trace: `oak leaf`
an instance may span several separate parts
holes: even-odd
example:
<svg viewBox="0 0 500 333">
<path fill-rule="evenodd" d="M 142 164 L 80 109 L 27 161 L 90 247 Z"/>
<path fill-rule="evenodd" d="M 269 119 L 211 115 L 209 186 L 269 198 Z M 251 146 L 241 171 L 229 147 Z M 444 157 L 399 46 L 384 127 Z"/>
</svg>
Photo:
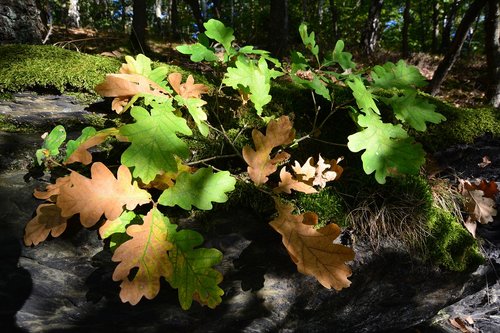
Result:
<svg viewBox="0 0 500 333">
<path fill-rule="evenodd" d="M 290 173 L 286 171 L 286 167 L 283 167 L 280 171 L 280 181 L 277 187 L 276 186 L 273 190 L 274 193 L 281 193 L 285 192 L 286 193 L 291 194 L 291 190 L 302 192 L 308 194 L 317 193 L 317 190 L 313 187 L 304 182 L 294 178 Z"/>
<path fill-rule="evenodd" d="M 255 129 L 252 132 L 252 136 L 255 147 L 255 150 L 248 145 L 243 148 L 243 157 L 248 165 L 248 172 L 251 179 L 256 185 L 260 185 L 266 183 L 269 175 L 277 170 L 277 164 L 289 158 L 289 154 L 285 152 L 278 153 L 273 157 L 270 156 L 272 149 L 279 146 L 292 143 L 295 137 L 295 131 L 290 120 L 287 116 L 281 116 L 279 119 L 270 121 L 266 130 L 266 135 Z"/>
<path fill-rule="evenodd" d="M 465 208 L 472 221 L 476 221 L 480 223 L 485 224 L 493 221 L 493 216 L 497 216 L 497 211 L 495 208 L 495 200 L 488 196 L 496 195 L 497 191 L 495 183 L 495 190 L 490 192 L 487 184 L 484 180 L 478 185 L 465 180 L 460 180 L 459 190 L 465 199 Z M 481 186 L 486 192 L 481 189 Z"/>
<path fill-rule="evenodd" d="M 55 203 L 57 195 L 59 195 L 61 187 L 68 186 L 70 186 L 71 182 L 69 174 L 68 176 L 60 177 L 56 179 L 56 183 L 47 185 L 46 190 L 44 191 L 35 190 L 34 192 L 34 196 L 38 199 L 42 199 L 47 200 Z"/>
<path fill-rule="evenodd" d="M 185 83 L 181 83 L 182 81 L 182 74 L 178 73 L 173 73 L 168 76 L 168 80 L 170 84 L 176 93 L 184 98 L 200 98 L 202 94 L 208 93 L 208 87 L 203 84 L 194 84 L 194 79 L 192 75 L 189 75 Z"/>
<path fill-rule="evenodd" d="M 104 130 L 96 132 L 95 130 L 87 134 L 82 132 L 82 140 L 70 140 L 67 146 L 68 148 L 67 157 L 64 163 L 69 164 L 77 162 L 87 165 L 92 162 L 92 156 L 88 149 L 98 145 L 105 141 L 109 137 L 114 135 L 118 135 L 119 130 L 115 128 L 109 128 Z"/>
<path fill-rule="evenodd" d="M 123 211 L 124 205 L 128 210 L 132 210 L 138 205 L 149 203 L 152 200 L 150 194 L 146 191 L 139 188 L 136 182 L 132 183 L 132 177 L 129 169 L 125 166 L 120 166 L 116 178 L 104 164 L 97 162 L 92 165 L 91 170 L 91 179 L 74 172 L 70 173 L 70 186 L 64 186 L 60 187 L 60 192 L 56 202 L 57 206 L 61 209 L 61 216 L 68 217 L 80 213 L 80 221 L 84 227 L 90 227 L 97 223 L 103 214 L 109 220 L 117 219 Z"/>
<path fill-rule="evenodd" d="M 172 275 L 173 269 L 171 262 L 168 257 L 167 251 L 173 248 L 173 244 L 167 240 L 170 233 L 174 233 L 176 226 L 170 223 L 168 219 L 154 206 L 143 219 L 143 224 L 139 225 L 135 224 L 130 226 L 126 229 L 127 234 L 132 238 L 119 246 L 115 251 L 112 260 L 116 262 L 120 262 L 115 269 L 112 277 L 114 281 L 122 281 L 120 285 L 121 288 L 120 295 L 122 302 L 128 302 L 133 305 L 137 304 L 143 296 L 150 300 L 158 294 L 160 287 L 160 277 L 168 278 Z M 138 270 L 134 277 L 129 279 L 130 271 L 136 267 Z"/>
<path fill-rule="evenodd" d="M 347 279 L 351 274 L 351 269 L 344 263 L 354 259 L 354 253 L 352 249 L 340 244 L 333 244 L 333 242 L 340 234 L 340 228 L 335 224 L 330 224 L 319 229 L 314 228 L 318 221 L 318 216 L 314 213 L 308 213 L 297 215 L 292 214 L 294 207 L 288 204 L 284 204 L 275 199 L 276 208 L 279 216 L 269 223 L 274 229 L 282 235 L 282 240 L 292 259 L 296 263 L 299 272 L 313 276 L 326 288 L 333 288 L 337 290 L 348 287 L 351 282 Z"/>
<path fill-rule="evenodd" d="M 49 203 L 47 204 L 40 204 L 37 208 L 35 217 L 27 223 L 25 229 L 24 242 L 27 246 L 36 245 L 45 240 L 50 233 L 54 237 L 58 237 L 65 231 L 67 224 L 67 218 L 61 217 L 61 210 L 53 203 Z"/>
</svg>

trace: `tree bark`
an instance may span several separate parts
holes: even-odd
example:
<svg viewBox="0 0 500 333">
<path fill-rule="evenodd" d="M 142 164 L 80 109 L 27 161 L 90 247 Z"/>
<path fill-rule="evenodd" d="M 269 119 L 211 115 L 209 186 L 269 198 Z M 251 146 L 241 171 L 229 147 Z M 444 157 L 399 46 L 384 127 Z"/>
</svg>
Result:
<svg viewBox="0 0 500 333">
<path fill-rule="evenodd" d="M 288 48 L 288 36 L 289 32 L 288 23 L 288 0 L 271 0 L 270 5 L 269 35 L 268 36 L 269 50 L 275 55 L 279 57 L 284 55 Z"/>
<path fill-rule="evenodd" d="M 180 36 L 178 28 L 179 22 L 178 5 L 178 1 L 176 0 L 171 0 L 170 15 L 170 19 L 171 37 L 175 40 L 179 40 Z"/>
<path fill-rule="evenodd" d="M 402 57 L 406 59 L 407 57 L 408 59 L 410 55 L 409 46 L 409 37 L 408 35 L 411 18 L 410 10 L 411 4 L 411 0 L 406 0 L 405 2 L 405 6 L 403 16 L 402 38 Z"/>
<path fill-rule="evenodd" d="M 130 38 L 131 43 L 135 53 L 145 53 L 148 49 L 146 43 L 146 33 L 147 21 L 146 4 L 146 0 L 133 0 L 133 11 L 132 30 Z"/>
<path fill-rule="evenodd" d="M 451 6 L 448 11 L 444 10 L 449 14 L 447 14 L 445 19 L 445 23 L 443 27 L 441 46 L 441 53 L 445 54 L 447 50 L 450 45 L 450 41 L 451 31 L 455 17 L 461 3 L 460 0 L 455 0 L 451 5 Z"/>
<path fill-rule="evenodd" d="M 190 7 L 192 11 L 196 24 L 200 33 L 205 31 L 205 29 L 203 25 L 204 20 L 203 19 L 200 7 L 198 0 L 184 0 Z"/>
<path fill-rule="evenodd" d="M 438 52 L 438 48 L 439 26 L 439 10 L 440 6 L 439 1 L 435 1 L 433 6 L 432 21 L 432 36 L 431 49 L 432 53 L 436 53 Z"/>
<path fill-rule="evenodd" d="M 384 0 L 371 0 L 370 3 L 368 19 L 367 19 L 364 31 L 362 35 L 362 49 L 366 56 L 372 56 L 376 48 L 377 44 L 378 35 L 378 31 L 380 24 L 380 15 Z"/>
<path fill-rule="evenodd" d="M 39 9 L 35 0 L 0 0 L 0 44 L 11 43 L 19 43 L 38 44 L 42 43 L 45 27 L 42 21 Z"/>
<path fill-rule="evenodd" d="M 492 105 L 498 109 L 500 106 L 500 3 L 496 0 L 488 0 L 485 22 L 485 49 L 487 62 L 488 78 L 487 97 Z"/>
<path fill-rule="evenodd" d="M 444 58 L 440 63 L 434 74 L 429 86 L 428 90 L 432 95 L 436 95 L 438 93 L 444 79 L 459 55 L 469 29 L 487 2 L 487 0 L 475 0 L 467 10 L 457 29 L 455 36 Z"/>
<path fill-rule="evenodd" d="M 330 0 L 329 2 L 332 21 L 332 32 L 333 44 L 334 46 L 336 42 L 339 38 L 338 27 L 339 14 L 339 9 L 335 2 L 335 0 Z"/>
<path fill-rule="evenodd" d="M 67 4 L 68 8 L 67 18 L 66 25 L 67 27 L 78 28 L 80 27 L 80 15 L 78 5 L 78 0 L 69 0 Z"/>
</svg>

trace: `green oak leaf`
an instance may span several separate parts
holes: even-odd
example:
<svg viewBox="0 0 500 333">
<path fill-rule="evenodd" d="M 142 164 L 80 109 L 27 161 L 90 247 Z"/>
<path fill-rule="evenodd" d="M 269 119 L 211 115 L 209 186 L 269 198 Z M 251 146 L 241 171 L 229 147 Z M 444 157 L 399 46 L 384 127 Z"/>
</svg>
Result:
<svg viewBox="0 0 500 333">
<path fill-rule="evenodd" d="M 384 99 L 384 102 L 392 106 L 397 119 L 407 123 L 413 128 L 418 131 L 426 131 L 426 122 L 437 124 L 447 119 L 442 114 L 435 112 L 436 106 L 422 99 L 416 97 L 416 92 L 414 91 L 401 96 L 394 96 L 391 98 Z"/>
<path fill-rule="evenodd" d="M 312 75 L 313 79 L 312 80 L 308 80 L 300 78 L 296 75 L 292 75 L 292 77 L 293 81 L 302 85 L 303 86 L 313 90 L 316 94 L 321 96 L 328 100 L 329 101 L 331 101 L 331 96 L 326 84 L 319 78 L 319 76 L 311 72 L 310 75 Z"/>
<path fill-rule="evenodd" d="M 201 99 L 197 98 L 184 98 L 180 95 L 176 95 L 175 100 L 181 105 L 186 106 L 186 107 L 191 115 L 201 134 L 206 137 L 209 133 L 209 128 L 207 124 L 206 125 L 207 115 L 201 107 L 207 103 Z"/>
<path fill-rule="evenodd" d="M 121 163 L 129 167 L 134 167 L 133 172 L 133 177 L 139 177 L 145 183 L 150 183 L 160 172 L 177 172 L 177 164 L 174 155 L 184 158 L 189 157 L 189 150 L 187 145 L 184 141 L 177 137 L 177 133 L 188 135 L 193 135 L 185 120 L 172 112 L 174 109 L 170 103 L 163 103 L 161 108 L 151 108 L 151 115 L 146 109 L 136 106 L 132 108 L 131 115 L 137 122 L 120 127 L 120 134 L 128 138 L 131 144 L 124 152 L 121 157 Z"/>
<path fill-rule="evenodd" d="M 43 159 L 52 156 L 57 156 L 59 153 L 59 149 L 61 145 L 66 139 L 66 132 L 64 126 L 58 125 L 52 129 L 50 133 L 46 136 L 43 143 L 42 148 L 38 149 L 35 153 L 38 165 L 41 165 Z"/>
<path fill-rule="evenodd" d="M 360 115 L 358 118 L 358 124 L 366 129 L 348 137 L 348 148 L 353 152 L 365 151 L 362 155 L 363 168 L 366 174 L 370 174 L 375 171 L 375 178 L 379 184 L 384 184 L 386 181 L 386 177 L 401 174 L 418 174 L 421 165 L 426 161 L 424 157 L 425 153 L 421 145 L 415 142 L 400 125 L 395 125 L 388 123 L 383 123 L 377 115 L 372 113 L 369 115 Z"/>
<path fill-rule="evenodd" d="M 228 54 L 232 48 L 231 43 L 235 38 L 233 29 L 229 27 L 226 27 L 223 23 L 215 19 L 211 19 L 203 24 L 206 30 L 205 35 L 210 38 L 213 39 L 222 44 Z"/>
<path fill-rule="evenodd" d="M 69 140 L 66 146 L 66 160 L 72 155 L 81 144 L 91 137 L 93 137 L 97 132 L 95 128 L 88 126 L 90 127 L 86 127 L 82 130 L 82 134 L 75 140 Z"/>
<path fill-rule="evenodd" d="M 313 32 L 312 31 L 309 35 L 307 29 L 307 25 L 303 22 L 299 27 L 299 33 L 301 37 L 303 43 L 311 52 L 316 58 L 319 64 L 319 60 L 318 56 L 319 52 L 319 47 L 316 43 L 315 38 L 315 33 Z"/>
<path fill-rule="evenodd" d="M 103 225 L 99 231 L 99 235 L 100 235 L 102 239 L 106 239 L 116 233 L 126 233 L 126 227 L 131 223 L 133 219 L 138 216 L 132 211 L 127 211 L 125 210 L 118 218 L 112 221 L 108 221 Z"/>
<path fill-rule="evenodd" d="M 142 54 L 138 54 L 135 59 L 131 56 L 126 56 L 125 59 L 128 65 L 130 70 L 135 73 L 140 74 L 146 77 L 150 76 L 151 70 L 151 61 L 149 58 Z"/>
<path fill-rule="evenodd" d="M 213 308 L 222 302 L 221 297 L 224 293 L 218 285 L 222 280 L 222 274 L 211 267 L 220 263 L 222 259 L 222 254 L 219 250 L 212 248 L 195 248 L 203 244 L 203 237 L 197 232 L 189 229 L 185 229 L 168 235 L 168 240 L 175 246 L 167 252 L 173 267 L 173 271 L 172 275 L 168 280 L 172 287 L 178 290 L 178 298 L 182 309 L 187 310 L 191 307 L 193 299 L 197 300 L 201 304 Z"/>
<path fill-rule="evenodd" d="M 163 84 L 161 83 L 166 81 L 167 74 L 169 73 L 169 69 L 165 66 L 160 66 L 152 70 L 148 76 L 149 79 L 159 84 L 160 85 L 161 85 Z"/>
<path fill-rule="evenodd" d="M 385 89 L 397 88 L 398 89 L 412 89 L 426 86 L 425 76 L 424 78 L 415 66 L 408 66 L 402 59 L 395 64 L 391 62 L 388 62 L 382 66 L 378 65 L 373 68 L 371 75 L 373 82 L 372 86 Z"/>
<path fill-rule="evenodd" d="M 235 63 L 235 67 L 229 67 L 222 82 L 236 90 L 241 90 L 250 93 L 250 100 L 253 102 L 258 115 L 262 115 L 263 107 L 271 101 L 270 88 L 270 80 L 282 75 L 283 74 L 273 69 L 269 69 L 266 61 L 264 58 L 260 58 L 256 65 L 254 61 L 239 56 Z"/>
<path fill-rule="evenodd" d="M 304 55 L 302 53 L 298 52 L 292 52 L 291 57 L 291 67 L 292 73 L 296 73 L 299 70 L 306 70 L 309 66 L 308 62 Z"/>
<path fill-rule="evenodd" d="M 342 40 L 338 40 L 332 53 L 331 61 L 339 64 L 343 70 L 345 70 L 352 69 L 356 67 L 356 64 L 351 60 L 352 58 L 352 54 L 348 52 L 343 52 L 344 47 L 344 43 Z"/>
<path fill-rule="evenodd" d="M 351 76 L 351 81 L 347 81 L 348 86 L 350 87 L 356 100 L 358 107 L 366 113 L 369 113 L 372 109 L 376 114 L 381 114 L 374 100 L 372 95 L 366 88 L 361 78 L 355 76 Z"/>
<path fill-rule="evenodd" d="M 213 50 L 199 43 L 187 45 L 181 45 L 176 47 L 176 50 L 183 54 L 190 55 L 190 60 L 194 62 L 199 62 L 203 61 L 214 62 L 218 60 L 217 56 Z"/>
<path fill-rule="evenodd" d="M 211 168 L 201 168 L 193 174 L 184 172 L 179 175 L 174 186 L 166 189 L 158 199 L 158 203 L 165 206 L 173 206 L 177 205 L 186 210 L 190 210 L 194 206 L 203 210 L 208 210 L 213 209 L 212 202 L 222 203 L 227 201 L 228 197 L 225 193 L 234 190 L 236 180 L 232 177 L 228 171 L 221 171 L 214 174 Z"/>
</svg>

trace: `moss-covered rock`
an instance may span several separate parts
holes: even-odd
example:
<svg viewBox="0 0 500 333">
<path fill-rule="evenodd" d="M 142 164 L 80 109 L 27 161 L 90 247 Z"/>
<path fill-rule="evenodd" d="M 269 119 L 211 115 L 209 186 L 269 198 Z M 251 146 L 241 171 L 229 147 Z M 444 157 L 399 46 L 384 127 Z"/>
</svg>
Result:
<svg viewBox="0 0 500 333">
<path fill-rule="evenodd" d="M 485 261 L 479 250 L 477 240 L 473 238 L 469 232 L 463 227 L 451 213 L 439 208 L 435 207 L 428 221 L 429 233 L 426 243 L 429 258 L 438 264 L 450 270 L 457 271 L 462 271 L 475 268 Z"/>
</svg>

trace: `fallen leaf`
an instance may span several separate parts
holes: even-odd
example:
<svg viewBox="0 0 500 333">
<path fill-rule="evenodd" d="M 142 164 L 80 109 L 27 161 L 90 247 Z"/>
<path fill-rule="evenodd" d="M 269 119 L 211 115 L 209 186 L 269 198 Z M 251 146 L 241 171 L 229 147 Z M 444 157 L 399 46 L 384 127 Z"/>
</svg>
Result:
<svg viewBox="0 0 500 333">
<path fill-rule="evenodd" d="M 137 304 L 143 296 L 149 299 L 154 298 L 158 293 L 160 289 L 160 278 L 163 277 L 167 279 L 172 275 L 173 269 L 172 265 L 168 257 L 167 251 L 173 248 L 172 242 L 167 241 L 168 234 L 175 231 L 176 226 L 170 223 L 167 217 L 163 216 L 154 206 L 143 219 L 143 224 L 139 225 L 135 224 L 130 226 L 126 229 L 127 234 L 132 238 L 119 246 L 115 251 L 112 260 L 116 262 L 120 262 L 115 269 L 112 277 L 114 281 L 122 281 L 120 285 L 121 288 L 120 295 L 122 302 L 128 302 L 133 305 Z M 136 267 L 138 270 L 134 277 L 129 279 L 130 271 Z"/>
<path fill-rule="evenodd" d="M 484 168 L 492 163 L 488 156 L 483 156 L 482 161 L 483 162 L 478 163 L 478 165 L 480 168 Z"/>
<path fill-rule="evenodd" d="M 53 203 L 48 204 L 40 204 L 36 211 L 36 216 L 28 222 L 25 228 L 24 242 L 27 246 L 36 245 L 45 240 L 50 233 L 54 237 L 58 237 L 65 231 L 68 219 L 61 216 L 61 210 Z"/>
<path fill-rule="evenodd" d="M 291 189 L 299 192 L 307 193 L 305 194 L 317 193 L 317 190 L 313 187 L 303 182 L 292 177 L 290 173 L 286 171 L 286 167 L 283 167 L 280 172 L 280 177 L 281 181 L 279 182 L 278 186 L 273 189 L 273 193 L 286 193 L 291 194 Z"/>
<path fill-rule="evenodd" d="M 301 181 L 308 181 L 314 179 L 316 176 L 316 168 L 314 165 L 314 161 L 313 157 L 309 157 L 306 161 L 302 167 L 297 160 L 296 162 L 295 160 L 295 164 L 292 168 L 294 172 Z"/>
<path fill-rule="evenodd" d="M 469 181 L 460 179 L 460 183 L 459 190 L 465 199 L 465 209 L 466 211 L 472 219 L 483 224 L 485 224 L 493 221 L 493 216 L 497 216 L 497 211 L 495 208 L 495 201 L 491 198 L 485 196 L 485 192 L 479 189 L 481 185 L 471 184 Z M 492 193 L 487 193 L 490 195 Z"/>
<path fill-rule="evenodd" d="M 295 131 L 290 120 L 287 116 L 281 116 L 279 119 L 270 121 L 266 130 L 266 135 L 255 129 L 251 132 L 255 147 L 255 150 L 248 145 L 243 148 L 243 157 L 248 165 L 248 172 L 251 179 L 257 186 L 266 183 L 269 175 L 277 170 L 277 164 L 288 159 L 290 155 L 285 152 L 278 153 L 272 159 L 270 155 L 273 148 L 292 143 L 295 137 Z"/>
<path fill-rule="evenodd" d="M 483 179 L 484 180 L 481 180 L 479 184 L 476 185 L 477 189 L 478 189 L 484 192 L 484 196 L 491 199 L 495 199 L 496 195 L 499 193 L 498 186 L 496 182 L 492 180 L 488 182 Z"/>
<path fill-rule="evenodd" d="M 469 217 L 464 221 L 464 225 L 466 229 L 470 232 L 473 237 L 476 238 L 477 221 L 473 220 L 471 216 L 467 216 Z"/>
<path fill-rule="evenodd" d="M 340 228 L 335 224 L 331 224 L 319 229 L 314 228 L 318 221 L 318 216 L 314 213 L 307 213 L 299 215 L 293 215 L 294 206 L 282 203 L 277 199 L 275 199 L 276 208 L 279 216 L 269 223 L 274 229 L 282 235 L 282 241 L 289 253 L 292 259 L 296 264 L 299 272 L 313 276 L 326 288 L 333 288 L 337 290 L 348 287 L 351 282 L 347 279 L 351 274 L 351 269 L 344 263 L 354 259 L 354 253 L 352 249 L 340 244 L 333 244 L 333 242 L 340 234 Z"/>
<path fill-rule="evenodd" d="M 139 188 L 136 182 L 132 183 L 132 177 L 128 167 L 121 165 L 118 170 L 117 179 L 103 163 L 97 162 L 92 165 L 91 170 L 91 179 L 74 172 L 70 173 L 70 185 L 60 187 L 60 192 L 57 198 L 56 204 L 61 210 L 62 217 L 69 217 L 79 213 L 81 222 L 84 227 L 90 227 L 97 223 L 103 214 L 109 220 L 115 220 L 122 214 L 124 205 L 128 210 L 132 210 L 138 205 L 149 203 L 152 200 L 150 194 L 146 191 Z"/>
<path fill-rule="evenodd" d="M 194 84 L 194 79 L 192 75 L 189 75 L 185 83 L 181 83 L 182 81 L 182 75 L 179 73 L 173 73 L 168 76 L 168 80 L 170 84 L 176 93 L 184 98 L 200 98 L 202 94 L 208 93 L 208 87 L 203 84 Z"/>
</svg>

